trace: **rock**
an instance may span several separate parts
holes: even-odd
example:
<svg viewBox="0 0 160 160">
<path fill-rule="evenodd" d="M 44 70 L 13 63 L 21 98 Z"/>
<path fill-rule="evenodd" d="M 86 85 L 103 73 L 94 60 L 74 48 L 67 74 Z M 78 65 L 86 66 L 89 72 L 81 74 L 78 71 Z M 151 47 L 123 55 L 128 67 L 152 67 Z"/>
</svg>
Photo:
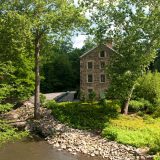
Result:
<svg viewBox="0 0 160 160">
<path fill-rule="evenodd" d="M 53 144 L 55 145 L 53 146 L 57 148 L 60 147 L 59 143 L 55 143 L 57 144 Z"/>
<path fill-rule="evenodd" d="M 62 149 L 66 149 L 66 145 L 64 144 L 62 144 L 61 147 Z"/>
<path fill-rule="evenodd" d="M 71 154 L 76 155 L 77 153 L 76 152 L 72 152 Z"/>
<path fill-rule="evenodd" d="M 74 151 L 70 148 L 67 150 L 70 152 Z"/>
<path fill-rule="evenodd" d="M 140 148 L 136 149 L 136 152 L 141 155 L 146 154 L 148 153 L 149 149 L 150 148 L 146 147 L 144 148 Z"/>
<path fill-rule="evenodd" d="M 91 153 L 92 158 L 94 156 L 96 155 L 93 153 Z"/>
</svg>

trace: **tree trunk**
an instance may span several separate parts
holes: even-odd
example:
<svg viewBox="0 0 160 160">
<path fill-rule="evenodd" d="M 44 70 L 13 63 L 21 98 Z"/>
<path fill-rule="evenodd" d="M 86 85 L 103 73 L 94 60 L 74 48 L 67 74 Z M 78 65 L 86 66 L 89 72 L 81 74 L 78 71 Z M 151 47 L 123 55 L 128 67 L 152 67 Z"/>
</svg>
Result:
<svg viewBox="0 0 160 160">
<path fill-rule="evenodd" d="M 134 84 L 127 99 L 125 100 L 124 105 L 121 110 L 121 114 L 122 113 L 126 115 L 128 114 L 129 103 L 132 96 L 133 91 L 135 87 L 135 86 Z"/>
<path fill-rule="evenodd" d="M 40 102 L 40 74 L 39 63 L 40 47 L 40 39 L 38 35 L 35 40 L 35 89 L 34 104 L 34 118 L 37 119 L 39 118 Z"/>
<path fill-rule="evenodd" d="M 128 110 L 130 99 L 129 97 L 125 102 L 124 107 L 123 114 L 127 115 L 128 114 Z"/>
</svg>

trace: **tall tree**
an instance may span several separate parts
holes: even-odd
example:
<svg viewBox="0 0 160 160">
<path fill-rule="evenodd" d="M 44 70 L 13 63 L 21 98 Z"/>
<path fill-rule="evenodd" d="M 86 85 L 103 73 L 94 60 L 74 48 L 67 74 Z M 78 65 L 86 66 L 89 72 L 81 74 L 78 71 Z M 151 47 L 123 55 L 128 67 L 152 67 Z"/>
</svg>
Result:
<svg viewBox="0 0 160 160">
<path fill-rule="evenodd" d="M 6 11 L 5 6 L 0 10 L 2 11 L 4 10 L 7 12 L 0 12 L 0 64 L 2 69 L 4 65 L 6 69 L 6 72 L 4 70 L 4 74 L 0 80 L 0 90 L 4 90 L 3 89 L 4 84 L 10 86 L 10 89 L 8 89 L 9 94 L 7 94 L 6 101 L 8 102 L 17 103 L 27 99 L 28 98 L 33 94 L 34 86 L 34 74 L 33 70 L 34 66 L 34 58 L 32 54 L 31 54 L 33 50 L 32 40 L 30 32 L 30 30 L 27 19 L 23 16 L 19 14 L 15 11 L 10 10 Z M 10 70 L 14 70 L 12 72 L 12 76 L 8 76 Z M 1 1 L 0 6 L 1 8 L 2 6 Z"/>
<path fill-rule="evenodd" d="M 98 4 L 95 11 L 95 7 L 91 19 L 94 24 L 93 28 L 93 32 L 98 39 L 99 43 L 106 43 L 106 39 L 112 39 L 116 52 L 110 56 L 110 62 L 107 67 L 107 75 L 110 81 L 110 86 L 108 92 L 110 98 L 120 99 L 123 103 L 122 112 L 126 114 L 128 113 L 128 107 L 137 79 L 144 73 L 146 69 L 156 56 L 156 51 L 159 46 L 160 38 L 158 34 L 160 29 L 160 10 L 159 6 L 160 2 L 159 0 L 151 1 L 138 1 L 132 0 L 110 1 L 107 2 L 102 0 Z"/>
<path fill-rule="evenodd" d="M 63 35 L 64 36 L 72 29 L 73 29 L 78 26 L 79 26 L 79 22 L 84 22 L 84 18 L 83 18 L 81 10 L 78 8 L 76 8 L 72 0 L 22 0 L 20 1 L 14 0 L 12 1 L 7 1 L 3 2 L 4 12 L 5 13 L 8 11 L 13 11 L 20 15 L 24 16 L 28 21 L 27 23 L 29 26 L 31 34 L 33 39 L 35 60 L 35 99 L 34 103 L 35 107 L 34 112 L 34 117 L 37 118 L 39 117 L 40 99 L 39 100 L 40 88 L 40 74 L 39 70 L 40 60 L 40 55 L 42 42 L 46 35 L 50 36 L 54 39 Z"/>
</svg>

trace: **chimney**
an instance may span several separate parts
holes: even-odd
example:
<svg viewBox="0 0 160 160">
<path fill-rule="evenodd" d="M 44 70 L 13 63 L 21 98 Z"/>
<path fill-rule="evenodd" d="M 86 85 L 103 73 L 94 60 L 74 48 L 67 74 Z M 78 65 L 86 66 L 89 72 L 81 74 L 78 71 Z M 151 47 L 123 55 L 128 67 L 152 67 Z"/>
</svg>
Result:
<svg viewBox="0 0 160 160">
<path fill-rule="evenodd" d="M 111 41 L 109 42 L 107 42 L 106 46 L 110 48 L 114 47 L 113 46 L 113 42 Z"/>
<path fill-rule="evenodd" d="M 111 38 L 109 38 L 105 41 L 107 42 L 106 45 L 107 47 L 112 48 L 113 46 L 113 42 Z"/>
</svg>

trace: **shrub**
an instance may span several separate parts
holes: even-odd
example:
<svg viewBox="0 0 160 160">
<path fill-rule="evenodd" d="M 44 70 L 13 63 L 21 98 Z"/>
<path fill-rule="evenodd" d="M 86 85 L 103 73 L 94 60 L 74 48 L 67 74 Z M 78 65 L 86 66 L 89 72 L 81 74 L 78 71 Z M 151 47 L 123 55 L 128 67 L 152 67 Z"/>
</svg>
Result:
<svg viewBox="0 0 160 160">
<path fill-rule="evenodd" d="M 93 103 L 96 97 L 96 93 L 93 91 L 88 94 L 88 98 L 89 102 Z"/>
<path fill-rule="evenodd" d="M 58 106 L 57 102 L 54 100 L 49 100 L 45 102 L 44 107 L 49 108 L 47 109 L 52 109 L 57 106 Z"/>
<path fill-rule="evenodd" d="M 44 106 L 46 102 L 46 96 L 45 95 L 41 93 L 40 96 L 40 102 L 41 106 Z"/>
<path fill-rule="evenodd" d="M 0 144 L 2 144 L 12 140 L 19 139 L 23 138 L 24 137 L 28 136 L 29 133 L 27 131 L 17 132 L 17 130 L 18 129 L 14 128 L 8 124 L 4 121 L 0 120 Z"/>
<path fill-rule="evenodd" d="M 144 111 L 149 112 L 150 111 L 151 113 L 151 108 L 154 108 L 151 106 L 153 106 L 149 101 L 142 98 L 141 99 L 135 100 L 131 100 L 129 104 L 129 111 L 137 112 L 140 111 Z"/>
<path fill-rule="evenodd" d="M 155 155 L 153 160 L 160 160 L 160 154 L 159 153 Z"/>
<path fill-rule="evenodd" d="M 160 101 L 159 99 L 160 97 L 160 73 L 157 72 L 153 73 L 150 72 L 146 74 L 142 77 L 138 79 L 138 84 L 134 91 L 134 99 L 142 98 L 149 101 L 150 103 L 158 105 Z"/>
<path fill-rule="evenodd" d="M 102 100 L 100 103 L 108 113 L 114 113 L 119 112 L 121 107 L 120 108 L 121 105 L 120 101 L 116 100 L 111 101 L 113 100 Z"/>
<path fill-rule="evenodd" d="M 86 98 L 85 94 L 81 91 L 80 90 L 79 97 L 80 95 L 80 100 L 83 102 L 85 102 L 87 98 Z"/>
<path fill-rule="evenodd" d="M 9 103 L 5 104 L 0 104 L 0 113 L 3 113 L 9 111 L 13 108 L 13 105 Z"/>
<path fill-rule="evenodd" d="M 160 107 L 158 107 L 154 112 L 152 116 L 155 118 L 156 118 L 160 117 Z"/>
<path fill-rule="evenodd" d="M 96 103 L 88 103 L 70 102 L 63 102 L 55 105 L 55 103 L 54 103 L 49 107 L 50 109 L 51 107 L 53 116 L 58 120 L 64 123 L 66 123 L 70 126 L 74 128 L 92 130 L 102 130 L 104 126 L 105 123 L 108 122 L 110 117 L 112 116 L 103 106 Z"/>
</svg>

